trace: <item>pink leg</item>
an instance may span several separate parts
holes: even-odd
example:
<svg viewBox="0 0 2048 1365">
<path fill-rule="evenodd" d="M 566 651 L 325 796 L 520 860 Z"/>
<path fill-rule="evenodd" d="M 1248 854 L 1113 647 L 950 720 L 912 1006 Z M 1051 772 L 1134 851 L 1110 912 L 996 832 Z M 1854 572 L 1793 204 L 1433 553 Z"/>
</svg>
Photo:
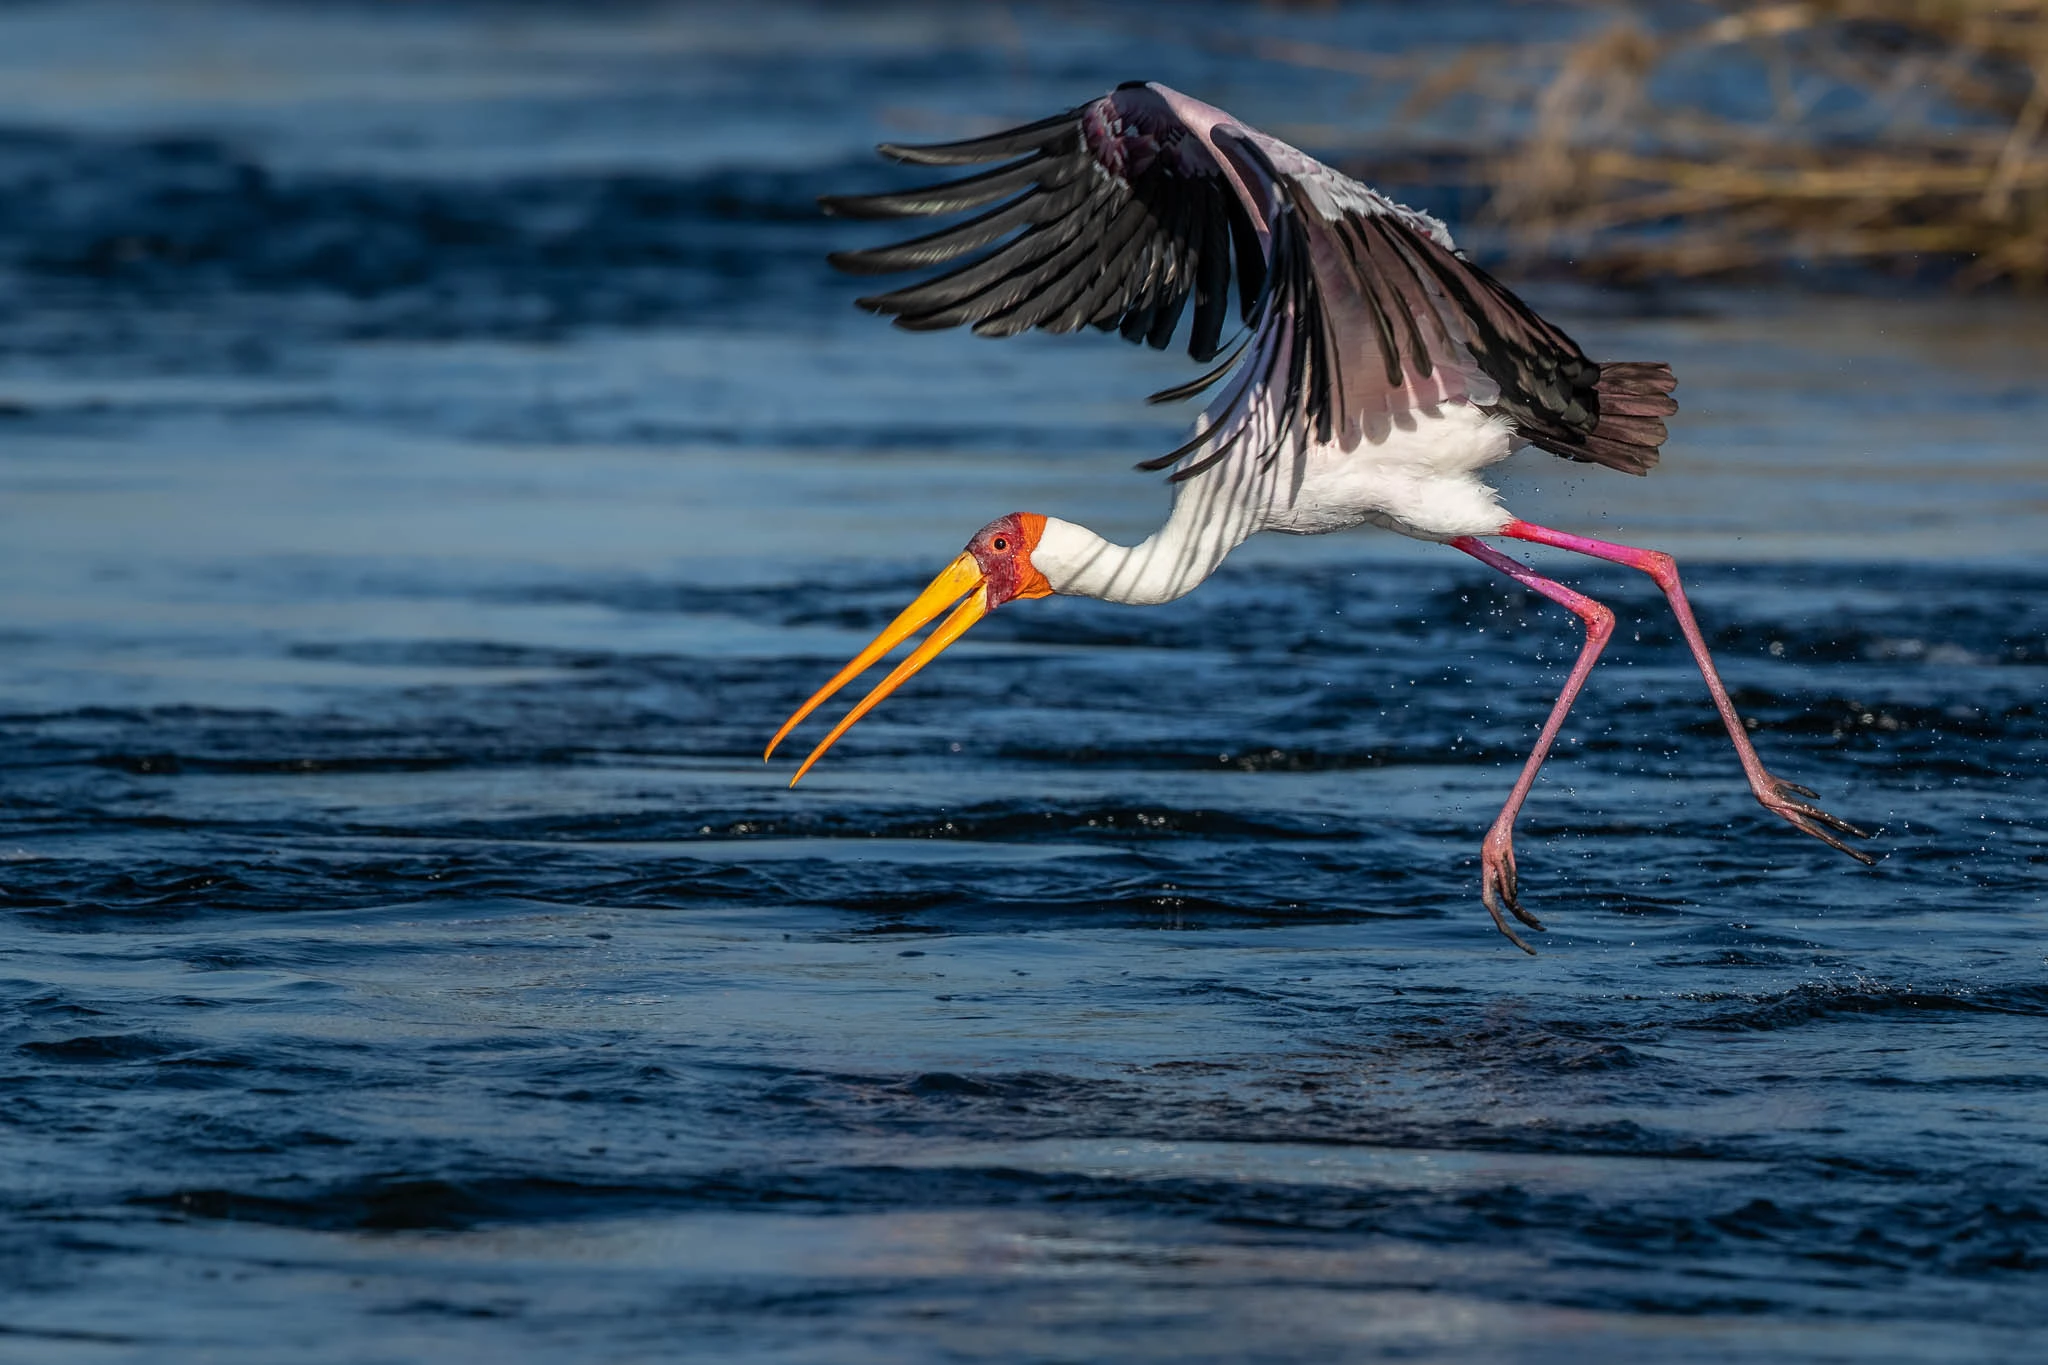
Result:
<svg viewBox="0 0 2048 1365">
<path fill-rule="evenodd" d="M 1471 537 L 1460 537 L 1448 543 L 1577 614 L 1586 625 L 1586 641 L 1508 798 L 1485 838 L 1482 851 L 1482 898 L 1498 929 L 1525 952 L 1535 952 L 1502 917 L 1502 904 L 1527 926 L 1541 931 L 1544 925 L 1520 906 L 1517 893 L 1517 875 L 1512 843 L 1513 825 L 1571 707 L 1614 629 L 1614 614 L 1605 606 L 1538 574 Z"/>
<path fill-rule="evenodd" d="M 1651 575 L 1666 596 L 1734 746 L 1756 799 L 1767 809 L 1808 834 L 1868 865 L 1877 859 L 1844 843 L 1839 834 L 1869 839 L 1870 834 L 1797 797 L 1815 798 L 1814 791 L 1778 778 L 1767 771 L 1755 751 L 1716 670 L 1680 584 L 1675 563 L 1669 554 L 1586 538 L 1517 520 L 1510 522 L 1499 534 L 1535 543 L 1558 547 L 1634 568 Z"/>
</svg>

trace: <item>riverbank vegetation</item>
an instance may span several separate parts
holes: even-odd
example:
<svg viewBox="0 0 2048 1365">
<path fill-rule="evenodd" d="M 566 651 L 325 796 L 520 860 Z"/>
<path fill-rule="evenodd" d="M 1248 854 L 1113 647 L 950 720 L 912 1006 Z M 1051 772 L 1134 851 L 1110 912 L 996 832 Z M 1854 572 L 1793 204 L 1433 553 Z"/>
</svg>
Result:
<svg viewBox="0 0 2048 1365">
<path fill-rule="evenodd" d="M 1477 47 L 1393 59 L 1361 57 L 1360 73 L 1403 83 L 1405 125 L 1486 127 L 1487 139 L 1426 160 L 1433 174 L 1481 190 L 1480 221 L 1522 265 L 1552 263 L 1617 277 L 1701 276 L 1857 267 L 1914 277 L 1939 276 L 1967 288 L 2003 283 L 2036 290 L 2048 284 L 2048 0 L 1724 0 L 1706 4 L 1609 6 L 1582 36 L 1553 44 Z M 1294 43 L 1281 59 L 1331 66 L 1345 55 Z"/>
</svg>

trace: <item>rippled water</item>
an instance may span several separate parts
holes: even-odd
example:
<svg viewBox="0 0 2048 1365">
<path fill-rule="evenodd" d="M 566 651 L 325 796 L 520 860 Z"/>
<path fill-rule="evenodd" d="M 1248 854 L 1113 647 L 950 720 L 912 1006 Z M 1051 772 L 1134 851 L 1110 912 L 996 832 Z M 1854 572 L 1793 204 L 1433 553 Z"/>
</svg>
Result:
<svg viewBox="0 0 2048 1365">
<path fill-rule="evenodd" d="M 2048 1321 L 2048 961 L 2048 561 L 2041 555 L 2048 329 L 2021 304 L 1779 296 L 1541 296 L 1601 354 L 1672 359 L 1686 405 L 1662 470 L 1640 483 L 1527 457 L 1510 480 L 1525 516 L 1678 549 L 1724 669 L 1772 767 L 1881 833 L 1868 871 L 1759 813 L 1647 580 L 1546 558 L 1616 606 L 1624 624 L 1527 813 L 1519 850 L 1527 898 L 1552 926 L 1532 961 L 1495 934 L 1477 900 L 1477 844 L 1572 657 L 1570 618 L 1452 554 L 1366 534 L 1250 546 L 1195 596 L 1155 610 L 1056 600 L 1006 609 L 853 733 L 796 792 L 757 758 L 767 733 L 995 513 L 1026 507 L 1140 535 L 1166 495 L 1127 467 L 1178 430 L 1136 399 L 1185 369 L 1105 340 L 974 344 L 880 329 L 820 260 L 858 231 L 810 216 L 820 189 L 887 183 L 865 143 L 1050 108 L 1135 73 L 1185 83 L 1278 128 L 1332 126 L 1357 107 L 1352 78 L 1235 61 L 1217 32 L 1412 42 L 1416 12 L 1391 6 L 1323 16 L 1186 7 L 1172 43 L 1145 39 L 1165 11 L 760 10 L 746 23 L 684 10 L 46 7 L 0 9 L 0 917 L 6 1069 L 0 1092 L 0 1353 L 36 1360 L 1086 1360 L 1569 1359 L 2024 1360 Z M 1497 10 L 1439 10 L 1484 33 Z"/>
</svg>

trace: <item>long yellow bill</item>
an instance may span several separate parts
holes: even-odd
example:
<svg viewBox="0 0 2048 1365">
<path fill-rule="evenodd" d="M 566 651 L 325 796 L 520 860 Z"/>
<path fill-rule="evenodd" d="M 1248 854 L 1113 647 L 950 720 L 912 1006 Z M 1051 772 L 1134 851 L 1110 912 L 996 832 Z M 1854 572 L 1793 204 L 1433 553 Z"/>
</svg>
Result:
<svg viewBox="0 0 2048 1365">
<path fill-rule="evenodd" d="M 962 554 L 825 686 L 812 695 L 780 728 L 764 751 L 764 761 L 771 757 L 782 740 L 823 702 L 931 620 L 959 601 L 951 615 L 843 718 L 810 753 L 791 780 L 793 786 L 849 728 L 968 630 L 989 611 L 982 572 L 973 554 Z"/>
</svg>

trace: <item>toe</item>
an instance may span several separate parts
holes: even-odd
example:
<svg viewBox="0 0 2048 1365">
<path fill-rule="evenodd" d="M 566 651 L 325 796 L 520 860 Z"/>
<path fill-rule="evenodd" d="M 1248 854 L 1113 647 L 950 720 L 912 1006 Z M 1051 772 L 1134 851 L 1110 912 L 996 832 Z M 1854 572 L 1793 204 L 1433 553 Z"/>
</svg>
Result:
<svg viewBox="0 0 2048 1365">
<path fill-rule="evenodd" d="M 1768 792 L 1759 795 L 1763 805 L 1801 831 L 1869 865 L 1875 862 L 1875 858 L 1844 843 L 1838 834 L 1865 840 L 1874 837 L 1873 833 L 1852 824 L 1799 797 L 1816 798 L 1816 794 L 1810 789 L 1770 775 Z"/>
<path fill-rule="evenodd" d="M 1534 956 L 1537 952 L 1511 926 L 1501 912 L 1502 897 L 1496 883 L 1496 869 L 1490 865 L 1483 871 L 1482 886 L 1482 900 L 1499 932 L 1527 954 Z M 1520 918 L 1528 918 L 1516 907 L 1513 912 Z M 1513 908 L 1512 898 L 1509 894 L 1509 905 Z"/>
</svg>

